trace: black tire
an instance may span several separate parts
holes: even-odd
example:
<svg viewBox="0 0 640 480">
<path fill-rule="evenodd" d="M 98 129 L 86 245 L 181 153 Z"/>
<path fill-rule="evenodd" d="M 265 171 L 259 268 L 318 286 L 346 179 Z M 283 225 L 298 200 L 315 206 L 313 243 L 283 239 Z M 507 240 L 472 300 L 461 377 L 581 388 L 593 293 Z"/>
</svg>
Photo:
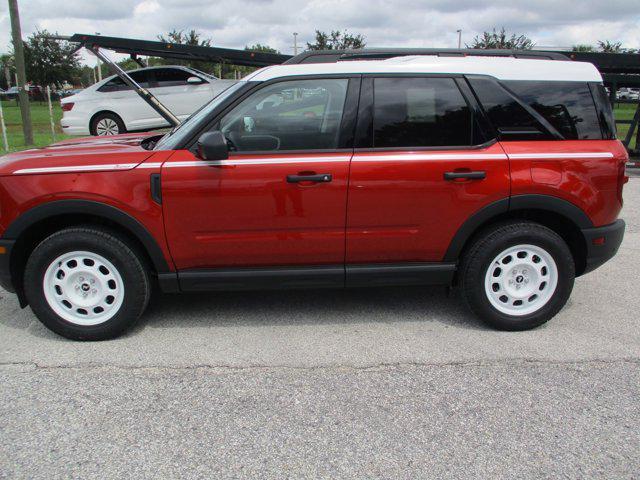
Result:
<svg viewBox="0 0 640 480">
<path fill-rule="evenodd" d="M 126 128 L 123 121 L 117 114 L 108 112 L 104 112 L 96 115 L 91 121 L 90 127 L 90 131 L 91 135 L 95 136 L 99 136 L 98 129 L 98 124 L 102 121 L 109 120 L 115 123 L 117 127 L 117 134 L 121 134 L 126 133 Z"/>
<path fill-rule="evenodd" d="M 532 329 L 544 324 L 558 313 L 566 303 L 573 288 L 575 273 L 575 264 L 572 254 L 564 240 L 552 230 L 539 224 L 525 221 L 513 221 L 493 226 L 483 231 L 475 238 L 462 259 L 459 277 L 462 295 L 469 308 L 485 323 L 500 330 L 517 331 Z M 521 315 L 511 315 L 497 309 L 489 300 L 489 293 L 485 287 L 485 277 L 490 266 L 499 271 L 502 265 L 492 263 L 494 259 L 507 249 L 521 245 L 530 245 L 542 249 L 552 257 L 557 268 L 557 283 L 554 293 L 548 297 L 547 303 L 535 311 Z M 518 275 L 518 280 L 522 282 L 522 277 Z M 516 280 L 508 278 L 510 283 Z M 539 288 L 546 288 L 541 283 Z"/>
<path fill-rule="evenodd" d="M 25 294 L 31 308 L 40 321 L 53 332 L 70 339 L 91 341 L 110 339 L 118 336 L 134 325 L 145 309 L 148 303 L 151 289 L 148 273 L 135 249 L 130 246 L 114 232 L 100 227 L 87 226 L 69 228 L 56 232 L 41 242 L 30 255 L 25 268 L 24 281 Z M 56 313 L 46 298 L 44 290 L 45 275 L 49 266 L 62 255 L 77 251 L 89 252 L 101 256 L 113 265 L 122 279 L 122 303 L 112 317 L 97 325 L 80 325 L 67 320 Z"/>
</svg>

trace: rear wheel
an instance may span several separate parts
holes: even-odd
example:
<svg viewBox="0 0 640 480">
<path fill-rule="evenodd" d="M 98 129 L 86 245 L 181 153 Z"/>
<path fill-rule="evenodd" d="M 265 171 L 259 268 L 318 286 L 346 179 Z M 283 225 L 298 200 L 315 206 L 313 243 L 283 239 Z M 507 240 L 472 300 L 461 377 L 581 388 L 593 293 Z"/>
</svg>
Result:
<svg viewBox="0 0 640 480">
<path fill-rule="evenodd" d="M 465 255 L 461 267 L 461 284 L 463 296 L 470 309 L 489 325 L 503 330 L 524 330 L 534 328 L 548 321 L 564 306 L 569 297 L 573 287 L 575 272 L 574 260 L 568 247 L 562 238 L 551 230 L 541 225 L 529 222 L 512 222 L 492 227 L 478 236 Z"/>
<path fill-rule="evenodd" d="M 25 293 L 32 309 L 43 324 L 56 333 L 71 339 L 82 340 L 100 340 L 116 337 L 134 324 L 146 307 L 150 293 L 150 286 L 147 272 L 134 250 L 112 232 L 95 227 L 77 227 L 63 230 L 52 235 L 39 244 L 28 259 L 25 271 Z"/>
<path fill-rule="evenodd" d="M 106 113 L 101 113 L 95 116 L 92 120 L 90 128 L 90 133 L 95 136 L 111 136 L 126 133 L 126 129 L 124 123 L 120 117 L 113 113 L 104 112 Z"/>
</svg>

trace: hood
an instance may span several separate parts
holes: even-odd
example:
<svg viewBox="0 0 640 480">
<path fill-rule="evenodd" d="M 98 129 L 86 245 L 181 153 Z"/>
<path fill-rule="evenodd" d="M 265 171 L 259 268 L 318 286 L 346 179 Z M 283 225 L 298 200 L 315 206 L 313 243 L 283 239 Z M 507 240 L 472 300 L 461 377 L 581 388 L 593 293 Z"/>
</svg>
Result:
<svg viewBox="0 0 640 480">
<path fill-rule="evenodd" d="M 13 175 L 55 173 L 75 173 L 95 171 L 122 170 L 133 168 L 153 154 L 153 151 L 145 150 L 140 143 L 147 138 L 158 135 L 157 131 L 142 134 L 138 133 L 104 137 L 95 137 L 73 138 L 53 144 L 43 148 L 31 149 L 13 153 L 0 157 L 0 175 Z"/>
</svg>

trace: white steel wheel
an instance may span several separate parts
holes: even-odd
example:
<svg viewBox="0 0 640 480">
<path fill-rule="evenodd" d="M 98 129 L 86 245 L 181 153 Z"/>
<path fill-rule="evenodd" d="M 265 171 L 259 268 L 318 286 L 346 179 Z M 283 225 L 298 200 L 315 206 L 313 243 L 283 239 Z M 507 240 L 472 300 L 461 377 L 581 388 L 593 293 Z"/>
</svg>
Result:
<svg viewBox="0 0 640 480">
<path fill-rule="evenodd" d="M 546 250 L 534 245 L 524 244 L 507 248 L 494 258 L 487 268 L 484 283 L 485 293 L 491 305 L 501 313 L 514 316 L 523 316 L 536 312 L 546 305 L 554 295 L 558 282 L 558 268 L 552 256 Z"/>
<path fill-rule="evenodd" d="M 117 123 L 114 119 L 107 117 L 102 117 L 96 124 L 96 134 L 99 136 L 104 136 L 119 135 L 119 127 Z"/>
<path fill-rule="evenodd" d="M 121 275 L 113 264 L 105 258 L 95 253 L 84 251 L 73 251 L 62 255 L 55 259 L 46 269 L 43 282 L 43 288 L 45 299 L 52 310 L 64 320 L 79 326 L 92 326 L 106 322 L 118 313 L 123 303 L 125 291 L 124 285 Z"/>
</svg>

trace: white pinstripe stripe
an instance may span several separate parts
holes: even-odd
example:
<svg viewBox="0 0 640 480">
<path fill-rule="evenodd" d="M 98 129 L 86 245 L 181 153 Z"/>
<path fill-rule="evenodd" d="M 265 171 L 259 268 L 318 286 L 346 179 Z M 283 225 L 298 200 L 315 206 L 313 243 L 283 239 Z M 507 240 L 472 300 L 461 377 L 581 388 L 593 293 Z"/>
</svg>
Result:
<svg viewBox="0 0 640 480">
<path fill-rule="evenodd" d="M 503 154 L 407 154 L 385 155 L 357 156 L 353 157 L 352 162 L 422 161 L 437 160 L 505 160 L 509 158 L 514 159 L 584 159 L 613 158 L 614 154 L 610 152 L 578 152 L 576 153 L 540 153 L 510 154 L 509 157 Z M 328 163 L 348 162 L 351 157 L 324 157 L 304 158 L 237 160 L 206 161 L 202 160 L 190 161 L 167 162 L 163 164 L 168 168 L 207 166 L 263 165 L 286 164 L 315 163 L 321 162 Z M 45 173 L 58 173 L 89 172 L 131 169 L 135 167 L 149 169 L 162 167 L 162 162 L 149 162 L 140 165 L 136 163 L 50 167 L 20 169 L 13 172 L 14 175 Z"/>
<path fill-rule="evenodd" d="M 162 166 L 162 162 L 146 162 L 148 163 L 143 163 L 139 165 L 135 168 L 142 169 L 148 169 L 159 168 Z"/>
<path fill-rule="evenodd" d="M 163 165 L 167 168 L 193 167 L 202 166 L 224 166 L 247 165 L 261 165 L 284 164 L 317 163 L 319 162 L 328 163 L 349 162 L 350 156 L 346 157 L 325 157 L 305 158 L 287 159 L 233 160 L 207 161 L 204 160 L 190 161 L 167 162 Z"/>
<path fill-rule="evenodd" d="M 578 153 L 537 153 L 515 154 L 509 154 L 509 157 L 513 159 L 549 159 L 547 158 L 556 159 L 580 159 L 603 158 L 612 158 L 615 156 L 610 152 L 582 152 Z"/>
<path fill-rule="evenodd" d="M 394 155 L 383 155 L 355 156 L 353 159 L 354 162 L 372 162 L 395 161 L 417 161 L 440 160 L 482 160 L 507 159 L 506 154 L 398 154 Z"/>
<path fill-rule="evenodd" d="M 14 175 L 32 174 L 41 173 L 68 173 L 88 171 L 94 172 L 97 171 L 122 170 L 132 169 L 138 165 L 137 163 L 130 163 L 128 164 L 114 164 L 92 165 L 70 166 L 50 167 L 19 169 L 13 172 Z"/>
</svg>

